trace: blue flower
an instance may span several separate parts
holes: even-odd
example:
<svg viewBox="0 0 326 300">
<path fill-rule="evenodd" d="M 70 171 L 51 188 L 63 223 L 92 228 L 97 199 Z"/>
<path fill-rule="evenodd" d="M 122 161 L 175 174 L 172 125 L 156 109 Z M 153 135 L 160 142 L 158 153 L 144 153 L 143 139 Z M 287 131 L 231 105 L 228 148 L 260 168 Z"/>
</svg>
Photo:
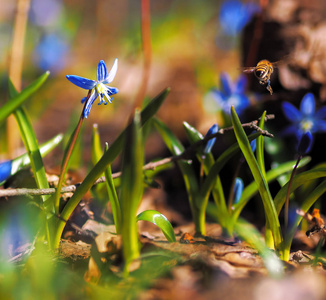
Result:
<svg viewBox="0 0 326 300">
<path fill-rule="evenodd" d="M 235 204 L 239 203 L 240 200 L 242 195 L 244 186 L 243 182 L 241 178 L 237 177 L 235 180 L 234 188 L 233 191 L 234 191 L 233 198 L 233 204 Z"/>
<path fill-rule="evenodd" d="M 213 146 L 216 140 L 216 137 L 214 137 L 207 142 L 203 151 L 204 154 L 206 154 L 210 153 Z M 218 132 L 218 126 L 215 122 L 215 124 L 211 126 L 209 130 L 207 132 L 205 136 L 205 138 L 209 136 Z"/>
<path fill-rule="evenodd" d="M 312 135 L 318 132 L 326 132 L 326 121 L 323 119 L 326 118 L 326 108 L 325 106 L 315 112 L 315 101 L 313 93 L 307 93 L 303 98 L 300 105 L 300 111 L 295 106 L 288 102 L 282 102 L 282 108 L 284 113 L 286 117 L 292 124 L 285 129 L 282 133 L 284 135 L 294 134 L 297 138 L 298 141 L 300 141 L 303 135 L 307 132 L 311 132 Z"/>
<path fill-rule="evenodd" d="M 66 63 L 66 57 L 69 49 L 69 45 L 66 39 L 62 35 L 51 33 L 43 36 L 40 42 L 35 49 L 34 56 L 34 60 L 39 66 L 43 70 L 49 70 L 52 72 L 57 72 L 64 68 Z"/>
<path fill-rule="evenodd" d="M 223 33 L 230 36 L 235 36 L 239 34 L 244 27 L 250 20 L 253 14 L 260 12 L 260 8 L 257 4 L 253 3 L 247 3 L 245 4 L 238 0 L 234 0 L 228 1 L 228 0 L 223 2 L 220 8 L 219 20 Z"/>
<path fill-rule="evenodd" d="M 245 77 L 242 73 L 239 77 L 235 82 L 232 82 L 229 75 L 223 72 L 220 76 L 221 84 L 221 90 L 213 89 L 210 94 L 220 110 L 223 110 L 225 113 L 230 114 L 231 106 L 234 106 L 237 113 L 239 115 L 250 105 L 249 98 L 244 94 L 247 82 L 246 75 Z"/>
<path fill-rule="evenodd" d="M 30 17 L 29 19 L 35 24 L 40 26 L 49 27 L 53 26 L 53 27 L 60 22 L 60 18 L 62 14 L 64 9 L 63 7 L 62 0 L 34 0 L 31 2 L 30 13 Z"/>
<path fill-rule="evenodd" d="M 12 168 L 12 160 L 8 160 L 1 163 L 0 164 L 0 183 L 3 183 L 6 179 L 10 177 Z"/>
<path fill-rule="evenodd" d="M 111 96 L 118 93 L 118 89 L 114 87 L 107 86 L 104 84 L 108 84 L 112 82 L 116 74 L 118 66 L 118 59 L 116 58 L 112 67 L 109 73 L 107 73 L 107 69 L 104 61 L 102 59 L 99 63 L 97 69 L 97 81 L 89 79 L 74 75 L 67 75 L 66 78 L 71 82 L 79 87 L 85 89 L 90 90 L 94 89 L 85 106 L 84 113 L 84 117 L 87 118 L 93 104 L 95 100 L 99 97 L 100 99 L 99 105 L 103 103 L 106 105 L 108 102 L 112 104 L 112 100 Z M 86 97 L 84 97 L 81 102 L 83 103 L 86 101 Z"/>
</svg>

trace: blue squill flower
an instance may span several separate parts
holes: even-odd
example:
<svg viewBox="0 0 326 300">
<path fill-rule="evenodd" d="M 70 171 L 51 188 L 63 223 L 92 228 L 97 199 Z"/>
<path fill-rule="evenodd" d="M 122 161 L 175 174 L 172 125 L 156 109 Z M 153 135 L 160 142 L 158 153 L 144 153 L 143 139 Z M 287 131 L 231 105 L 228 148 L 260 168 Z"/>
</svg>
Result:
<svg viewBox="0 0 326 300">
<path fill-rule="evenodd" d="M 74 75 L 67 75 L 66 78 L 71 82 L 81 88 L 85 89 L 90 90 L 94 89 L 85 106 L 84 113 L 84 117 L 87 118 L 94 102 L 99 96 L 100 102 L 97 104 L 99 105 L 103 103 L 106 105 L 108 102 L 112 104 L 112 100 L 111 96 L 118 93 L 118 89 L 114 87 L 107 86 L 105 85 L 112 82 L 116 74 L 118 66 L 118 59 L 116 58 L 112 67 L 109 73 L 107 73 L 107 69 L 104 61 L 102 59 L 99 63 L 97 69 L 97 80 L 92 80 L 78 76 Z M 86 101 L 86 97 L 84 97 L 81 102 L 83 103 Z"/>
<path fill-rule="evenodd" d="M 49 70 L 52 72 L 57 72 L 64 68 L 66 64 L 67 56 L 69 49 L 69 45 L 65 37 L 59 34 L 52 33 L 46 35 L 41 38 L 40 42 L 35 49 L 34 56 L 34 60 L 42 70 Z"/>
<path fill-rule="evenodd" d="M 227 114 L 230 114 L 231 106 L 234 106 L 237 113 L 239 115 L 250 105 L 249 98 L 245 94 L 245 90 L 247 82 L 246 75 L 245 77 L 242 73 L 235 82 L 232 82 L 230 77 L 227 73 L 223 72 L 220 76 L 221 83 L 221 87 L 219 90 L 214 88 L 210 94 L 218 108 L 223 111 Z"/>
<path fill-rule="evenodd" d="M 214 137 L 207 142 L 203 151 L 204 154 L 206 154 L 210 153 L 213 146 L 216 140 L 216 137 Z M 209 136 L 218 132 L 218 126 L 215 122 L 215 124 L 211 126 L 209 130 L 207 132 L 205 136 L 205 138 Z"/>
<path fill-rule="evenodd" d="M 222 30 L 225 35 L 234 36 L 238 35 L 244 27 L 250 20 L 252 16 L 260 11 L 260 7 L 255 3 L 243 3 L 237 0 L 227 0 L 222 3 L 220 9 L 219 20 Z"/>
<path fill-rule="evenodd" d="M 0 165 L 0 183 L 4 182 L 5 180 L 11 176 L 12 164 L 12 160 L 6 160 L 8 161 L 1 162 Z"/>
<path fill-rule="evenodd" d="M 286 135 L 294 134 L 299 142 L 304 134 L 309 131 L 312 135 L 318 132 L 326 132 L 326 120 L 324 120 L 326 117 L 326 106 L 323 107 L 315 112 L 315 101 L 313 93 L 307 93 L 303 98 L 300 105 L 300 111 L 295 106 L 288 102 L 282 102 L 282 108 L 284 113 L 286 117 L 292 124 L 287 127 L 281 134 Z"/>
<path fill-rule="evenodd" d="M 32 0 L 31 2 L 30 13 L 30 17 L 29 19 L 35 24 L 39 26 L 42 26 L 47 27 L 54 26 L 53 27 L 60 22 L 60 18 L 64 9 L 62 2 L 62 0 Z"/>
<path fill-rule="evenodd" d="M 14 160 L 7 160 L 0 163 L 0 185 L 4 184 L 7 179 L 11 176 L 15 174 L 22 169 L 30 165 L 30 159 L 27 153 L 26 153 L 22 155 L 13 159 Z M 40 146 L 40 151 L 43 158 L 46 155 L 51 151 L 61 142 L 63 138 L 63 134 L 59 134 L 50 140 Z"/>
<path fill-rule="evenodd" d="M 243 182 L 241 178 L 237 177 L 235 180 L 233 199 L 233 204 L 237 204 L 240 201 L 242 194 L 244 186 Z"/>
</svg>

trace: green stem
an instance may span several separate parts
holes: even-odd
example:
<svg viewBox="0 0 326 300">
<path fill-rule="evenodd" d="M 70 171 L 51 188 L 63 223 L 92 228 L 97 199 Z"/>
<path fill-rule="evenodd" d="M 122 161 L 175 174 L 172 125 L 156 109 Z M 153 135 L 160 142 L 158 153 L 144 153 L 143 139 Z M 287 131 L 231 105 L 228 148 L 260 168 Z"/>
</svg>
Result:
<svg viewBox="0 0 326 300">
<path fill-rule="evenodd" d="M 288 225 L 288 218 L 289 204 L 289 200 L 291 187 L 296 170 L 298 167 L 299 163 L 302 158 L 301 154 L 298 158 L 296 163 L 291 174 L 287 191 L 285 204 L 284 215 L 284 229 L 286 232 Z"/>
<path fill-rule="evenodd" d="M 60 216 L 60 202 L 61 190 L 64 180 L 66 174 L 68 170 L 69 161 L 75 145 L 77 139 L 79 135 L 80 131 L 84 118 L 84 111 L 88 100 L 91 94 L 91 90 L 89 90 L 88 94 L 85 101 L 84 107 L 82 112 L 78 123 L 70 139 L 66 148 L 63 160 L 61 166 L 61 170 L 57 187 L 56 192 L 54 195 L 54 201 L 55 213 Z"/>
<path fill-rule="evenodd" d="M 116 233 L 119 234 L 121 233 L 121 209 L 118 197 L 116 191 L 112 175 L 111 166 L 109 164 L 105 171 L 105 176 L 107 185 L 107 189 L 111 205 L 114 222 L 116 229 Z M 106 144 L 106 151 L 108 151 L 108 144 Z"/>
<path fill-rule="evenodd" d="M 197 211 L 196 215 L 198 216 L 194 217 L 195 225 L 195 232 L 198 234 L 202 235 L 206 235 L 206 228 L 205 224 L 206 220 L 206 212 L 207 202 L 206 200 L 206 205 L 201 205 L 200 209 L 198 210 Z"/>
<path fill-rule="evenodd" d="M 326 191 L 326 180 L 323 181 L 323 182 L 319 184 L 304 202 L 301 207 L 302 211 L 305 213 L 309 212 L 308 211 L 311 207 Z M 285 237 L 285 239 L 283 251 L 283 259 L 288 262 L 292 241 L 295 233 L 303 217 L 298 215 L 295 222 L 294 223 L 288 232 L 288 233 Z"/>
</svg>

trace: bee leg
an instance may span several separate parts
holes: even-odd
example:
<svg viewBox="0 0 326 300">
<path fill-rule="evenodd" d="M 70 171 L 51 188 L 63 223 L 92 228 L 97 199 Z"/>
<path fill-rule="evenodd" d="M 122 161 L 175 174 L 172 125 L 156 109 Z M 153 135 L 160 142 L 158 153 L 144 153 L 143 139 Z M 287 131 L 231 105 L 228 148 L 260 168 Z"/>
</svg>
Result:
<svg viewBox="0 0 326 300">
<path fill-rule="evenodd" d="M 270 82 L 268 79 L 266 88 L 270 93 L 271 96 L 273 93 L 272 86 L 271 88 Z"/>
</svg>

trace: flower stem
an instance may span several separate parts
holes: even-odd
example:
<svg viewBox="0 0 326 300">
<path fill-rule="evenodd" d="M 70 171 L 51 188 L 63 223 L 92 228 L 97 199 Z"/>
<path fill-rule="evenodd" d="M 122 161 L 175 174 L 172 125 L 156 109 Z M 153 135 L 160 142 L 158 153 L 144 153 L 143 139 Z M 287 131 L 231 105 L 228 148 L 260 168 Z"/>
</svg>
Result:
<svg viewBox="0 0 326 300">
<path fill-rule="evenodd" d="M 284 214 L 284 229 L 285 233 L 287 231 L 288 223 L 288 218 L 289 204 L 289 200 L 291 187 L 295 173 L 295 172 L 298 167 L 299 163 L 302 158 L 302 156 L 301 154 L 298 158 L 296 163 L 291 174 L 287 191 L 285 203 Z"/>
<path fill-rule="evenodd" d="M 67 173 L 69 161 L 73 150 L 81 128 L 84 118 L 84 111 L 88 100 L 91 94 L 91 90 L 90 89 L 86 98 L 85 104 L 78 123 L 69 141 L 65 151 L 63 160 L 61 166 L 61 170 L 59 178 L 59 180 L 54 198 L 55 213 L 60 216 L 60 209 L 59 211 L 60 201 L 61 189 L 63 184 L 66 173 Z"/>
</svg>

